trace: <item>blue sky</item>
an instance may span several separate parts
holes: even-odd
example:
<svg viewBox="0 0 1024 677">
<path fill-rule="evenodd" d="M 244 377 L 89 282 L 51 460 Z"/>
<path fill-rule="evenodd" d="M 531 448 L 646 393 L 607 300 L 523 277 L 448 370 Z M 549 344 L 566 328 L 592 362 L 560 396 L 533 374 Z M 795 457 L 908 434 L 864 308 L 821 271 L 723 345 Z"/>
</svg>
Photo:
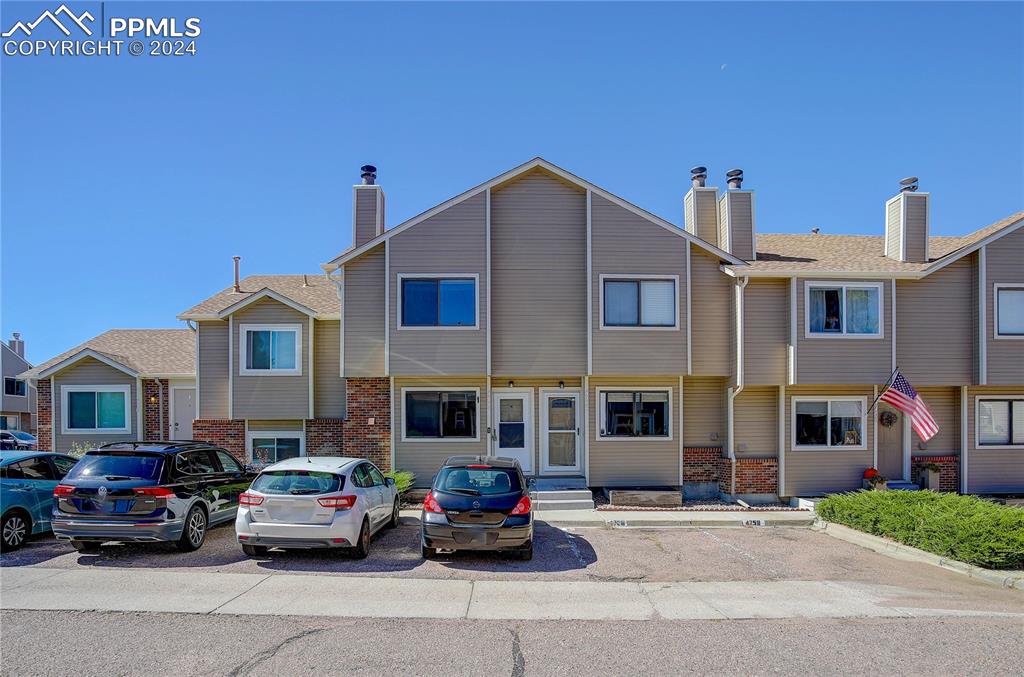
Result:
<svg viewBox="0 0 1024 677">
<path fill-rule="evenodd" d="M 745 168 L 748 187 L 758 190 L 758 230 L 764 232 L 881 233 L 884 202 L 904 175 L 917 175 L 932 197 L 932 234 L 958 234 L 986 225 L 1024 206 L 1024 6 L 1019 3 L 565 4 L 106 3 L 106 15 L 201 17 L 196 57 L 0 57 L 0 219 L 2 223 L 2 333 L 23 332 L 30 360 L 41 361 L 111 327 L 180 327 L 174 315 L 231 282 L 231 255 L 242 255 L 243 274 L 311 272 L 350 244 L 350 193 L 361 163 L 375 163 L 387 194 L 389 227 L 538 154 L 678 224 L 690 166 L 706 164 L 717 186 L 728 168 Z M 3 28 L 58 4 L 3 2 L 0 12 Z M 68 1 L 73 10 L 99 12 L 99 3 Z"/>
</svg>

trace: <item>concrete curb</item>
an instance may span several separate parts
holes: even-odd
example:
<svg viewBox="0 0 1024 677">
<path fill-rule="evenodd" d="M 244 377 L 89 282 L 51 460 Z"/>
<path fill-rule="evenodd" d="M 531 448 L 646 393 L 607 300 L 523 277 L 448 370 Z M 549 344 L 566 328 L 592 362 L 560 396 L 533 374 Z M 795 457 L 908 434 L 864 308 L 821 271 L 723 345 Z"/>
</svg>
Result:
<svg viewBox="0 0 1024 677">
<path fill-rule="evenodd" d="M 884 538 L 863 532 L 852 528 L 818 519 L 812 528 L 833 537 L 871 550 L 895 559 L 928 564 L 961 574 L 995 586 L 1024 591 L 1024 572 L 1006 572 L 987 569 L 950 559 Z"/>
<path fill-rule="evenodd" d="M 556 513 L 538 514 L 536 519 L 552 526 L 559 527 L 585 528 L 589 527 L 614 529 L 631 528 L 691 528 L 714 527 L 738 528 L 749 527 L 786 527 L 807 528 L 813 526 L 813 516 L 808 516 L 804 519 L 776 519 L 758 514 L 739 517 L 714 517 L 692 518 L 684 516 L 669 518 L 654 519 L 639 517 L 601 517 L 593 519 L 560 518 Z"/>
</svg>

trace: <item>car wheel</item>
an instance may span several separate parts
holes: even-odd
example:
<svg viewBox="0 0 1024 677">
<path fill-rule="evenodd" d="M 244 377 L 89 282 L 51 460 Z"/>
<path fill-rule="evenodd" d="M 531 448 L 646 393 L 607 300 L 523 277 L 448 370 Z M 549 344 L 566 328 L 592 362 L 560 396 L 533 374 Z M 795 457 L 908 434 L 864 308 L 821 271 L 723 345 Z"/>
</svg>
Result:
<svg viewBox="0 0 1024 677">
<path fill-rule="evenodd" d="M 370 527 L 368 518 L 364 517 L 361 529 L 358 537 L 356 546 L 353 549 L 353 556 L 357 559 L 364 559 L 369 555 L 370 541 Z"/>
<path fill-rule="evenodd" d="M 386 525 L 387 528 L 396 528 L 399 524 L 399 499 L 396 497 L 390 519 Z"/>
<path fill-rule="evenodd" d="M 94 553 L 100 550 L 101 543 L 93 541 L 71 541 L 71 544 L 74 549 L 79 552 L 90 553 Z"/>
<path fill-rule="evenodd" d="M 31 521 L 27 514 L 19 510 L 11 510 L 0 519 L 0 551 L 9 552 L 18 549 L 24 544 L 31 532 Z"/>
<path fill-rule="evenodd" d="M 421 544 L 421 555 L 423 559 L 433 559 L 437 554 L 437 548 L 431 548 Z"/>
<path fill-rule="evenodd" d="M 207 529 L 207 519 L 204 510 L 198 505 L 194 505 L 188 512 L 186 516 L 183 530 L 181 536 L 176 543 L 176 547 L 183 552 L 189 552 L 194 551 L 200 548 L 205 540 Z"/>
<path fill-rule="evenodd" d="M 268 548 L 264 546 L 260 546 L 245 544 L 241 546 L 244 554 L 251 557 L 256 556 L 260 556 L 264 555 L 268 552 Z"/>
<path fill-rule="evenodd" d="M 526 561 L 530 561 L 533 557 L 533 543 L 532 539 L 527 544 L 516 551 L 518 556 L 520 560 Z"/>
</svg>

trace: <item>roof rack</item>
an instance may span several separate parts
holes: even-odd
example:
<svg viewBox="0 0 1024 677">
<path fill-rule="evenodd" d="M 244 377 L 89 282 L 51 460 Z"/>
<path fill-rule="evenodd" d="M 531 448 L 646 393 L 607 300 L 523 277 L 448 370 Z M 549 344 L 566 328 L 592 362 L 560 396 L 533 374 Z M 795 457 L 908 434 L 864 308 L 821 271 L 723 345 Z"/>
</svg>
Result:
<svg viewBox="0 0 1024 677">
<path fill-rule="evenodd" d="M 133 450 L 143 446 L 162 446 L 166 448 L 188 448 L 200 446 L 215 446 L 208 442 L 197 440 L 175 440 L 171 441 L 165 440 L 144 440 L 140 441 L 126 441 L 106 443 L 96 448 L 101 449 L 130 446 Z"/>
</svg>

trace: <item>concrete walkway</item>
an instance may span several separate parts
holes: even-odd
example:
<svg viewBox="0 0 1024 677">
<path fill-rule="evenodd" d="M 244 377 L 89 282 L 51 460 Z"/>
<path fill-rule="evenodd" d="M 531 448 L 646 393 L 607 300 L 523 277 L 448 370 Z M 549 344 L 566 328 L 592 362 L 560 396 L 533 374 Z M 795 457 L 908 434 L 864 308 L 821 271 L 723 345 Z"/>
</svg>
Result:
<svg viewBox="0 0 1024 677">
<path fill-rule="evenodd" d="M 488 581 L 316 576 L 285 574 L 262 575 L 197 572 L 170 572 L 141 569 L 119 570 L 75 570 L 29 567 L 0 571 L 0 607 L 5 609 L 174 612 L 178 613 L 386 618 L 623 620 L 799 618 L 907 618 L 923 616 L 979 616 L 1024 618 L 1024 614 L 970 609 L 938 609 L 906 606 L 909 591 L 899 587 L 828 581 L 700 582 L 653 583 L 530 581 Z"/>
<path fill-rule="evenodd" d="M 576 510 L 556 510 L 552 511 L 538 511 L 534 513 L 535 520 L 560 528 L 655 528 L 710 527 L 811 527 L 815 521 L 815 514 L 810 511 L 724 511 L 712 510 L 702 511 Z M 401 516 L 419 519 L 420 510 L 407 509 L 401 511 Z"/>
</svg>

